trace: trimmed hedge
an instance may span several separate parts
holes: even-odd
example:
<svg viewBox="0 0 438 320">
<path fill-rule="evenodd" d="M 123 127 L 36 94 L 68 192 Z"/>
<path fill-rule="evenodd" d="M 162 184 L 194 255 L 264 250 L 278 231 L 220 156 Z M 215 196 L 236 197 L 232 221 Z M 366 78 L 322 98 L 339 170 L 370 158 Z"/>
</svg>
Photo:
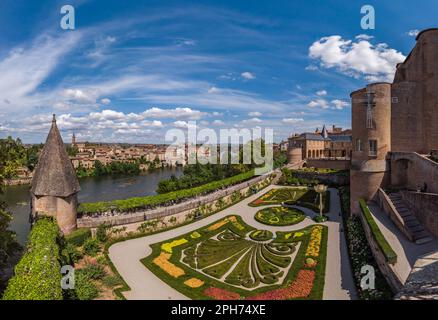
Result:
<svg viewBox="0 0 438 320">
<path fill-rule="evenodd" d="M 371 230 L 373 237 L 377 243 L 379 247 L 383 253 L 388 263 L 393 264 L 397 263 L 397 255 L 392 248 L 382 233 L 371 214 L 371 213 L 366 203 L 363 199 L 359 199 L 359 203 L 364 216 Z"/>
<path fill-rule="evenodd" d="M 67 241 L 68 242 L 73 244 L 77 246 L 82 246 L 87 239 L 91 237 L 91 230 L 88 228 L 80 228 L 76 230 L 75 230 L 65 237 Z"/>
<path fill-rule="evenodd" d="M 58 243 L 60 235 L 58 227 L 55 220 L 48 218 L 40 218 L 34 225 L 29 236 L 29 241 L 24 255 L 15 268 L 15 276 L 10 280 L 7 288 L 3 296 L 3 300 L 63 300 L 63 295 L 61 285 L 61 277 L 60 250 Z"/>
<path fill-rule="evenodd" d="M 84 203 L 80 204 L 78 210 L 78 214 L 83 215 L 112 211 L 121 212 L 133 212 L 137 210 L 152 208 L 162 205 L 173 204 L 185 199 L 191 198 L 214 191 L 236 184 L 243 182 L 250 179 L 254 176 L 254 170 L 253 170 L 228 178 L 218 181 L 211 182 L 197 187 L 156 195 L 141 197 L 136 197 L 128 199 L 104 202 Z"/>
</svg>

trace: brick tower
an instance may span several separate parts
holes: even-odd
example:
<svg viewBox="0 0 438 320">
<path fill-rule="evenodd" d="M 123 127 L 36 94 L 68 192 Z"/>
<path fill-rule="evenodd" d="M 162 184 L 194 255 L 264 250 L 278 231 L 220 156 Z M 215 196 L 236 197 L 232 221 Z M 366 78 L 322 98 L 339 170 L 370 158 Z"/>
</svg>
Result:
<svg viewBox="0 0 438 320">
<path fill-rule="evenodd" d="M 43 215 L 55 217 L 62 233 L 67 234 L 76 229 L 77 209 L 78 202 L 77 197 L 80 188 L 76 173 L 70 160 L 56 123 L 55 115 L 53 115 L 52 125 L 45 144 L 40 156 L 32 181 L 31 191 L 31 217 L 36 218 Z"/>
</svg>

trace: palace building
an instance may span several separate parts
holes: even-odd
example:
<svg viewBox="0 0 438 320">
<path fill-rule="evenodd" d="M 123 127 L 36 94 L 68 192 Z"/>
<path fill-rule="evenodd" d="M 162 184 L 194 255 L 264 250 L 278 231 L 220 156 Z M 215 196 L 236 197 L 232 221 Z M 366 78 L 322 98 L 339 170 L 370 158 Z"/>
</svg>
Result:
<svg viewBox="0 0 438 320">
<path fill-rule="evenodd" d="M 325 124 L 320 132 L 318 128 L 312 133 L 296 134 L 288 139 L 289 142 L 288 151 L 289 164 L 306 159 L 322 159 L 335 158 L 350 159 L 352 150 L 351 130 L 342 130 L 342 128 L 338 128 L 333 125 L 332 130 L 331 131 L 327 130 Z"/>
</svg>

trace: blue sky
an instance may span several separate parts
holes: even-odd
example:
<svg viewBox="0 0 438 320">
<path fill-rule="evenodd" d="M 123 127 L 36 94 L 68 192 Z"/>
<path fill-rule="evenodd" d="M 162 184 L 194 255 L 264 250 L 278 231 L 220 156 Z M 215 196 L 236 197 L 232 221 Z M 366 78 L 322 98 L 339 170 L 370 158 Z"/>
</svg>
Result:
<svg viewBox="0 0 438 320">
<path fill-rule="evenodd" d="M 293 133 L 312 130 L 324 124 L 350 127 L 349 93 L 373 81 L 391 81 L 396 63 L 403 61 L 415 44 L 415 31 L 437 26 L 438 6 L 435 1 L 420 1 L 413 6 L 409 1 L 369 1 L 191 1 L 117 1 L 113 0 L 41 1 L 1 0 L 0 8 L 0 138 L 9 135 L 22 138 L 26 142 L 44 142 L 52 113 L 56 113 L 63 136 L 67 140 L 74 131 L 80 140 L 163 143 L 166 130 L 186 127 L 188 121 L 196 121 L 198 128 L 274 128 L 276 142 Z M 75 6 L 76 30 L 69 31 L 60 29 L 60 9 L 65 3 Z M 374 5 L 376 15 L 376 30 L 362 30 L 360 8 L 366 4 Z"/>
</svg>

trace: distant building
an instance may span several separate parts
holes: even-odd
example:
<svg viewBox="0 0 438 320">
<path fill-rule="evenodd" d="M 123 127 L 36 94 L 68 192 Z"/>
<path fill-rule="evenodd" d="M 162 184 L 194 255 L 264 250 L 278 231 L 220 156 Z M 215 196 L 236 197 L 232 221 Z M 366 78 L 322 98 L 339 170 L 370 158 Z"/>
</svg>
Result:
<svg viewBox="0 0 438 320">
<path fill-rule="evenodd" d="M 350 159 L 352 150 L 352 144 L 351 131 L 340 128 L 332 127 L 332 131 L 327 131 L 325 124 L 321 132 L 317 127 L 314 133 L 310 133 L 296 134 L 288 139 L 289 143 L 288 148 L 289 158 L 292 159 L 292 153 L 294 160 L 297 160 L 298 151 L 293 149 L 301 149 L 301 160 L 308 159 L 337 158 Z"/>
</svg>

